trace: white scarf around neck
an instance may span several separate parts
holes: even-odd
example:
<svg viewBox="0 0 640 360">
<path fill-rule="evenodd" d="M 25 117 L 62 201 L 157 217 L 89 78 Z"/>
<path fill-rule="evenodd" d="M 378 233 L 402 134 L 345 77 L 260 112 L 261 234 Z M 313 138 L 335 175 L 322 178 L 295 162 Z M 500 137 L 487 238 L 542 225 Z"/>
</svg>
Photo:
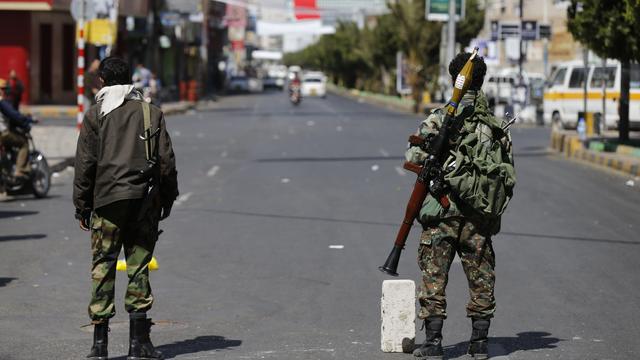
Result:
<svg viewBox="0 0 640 360">
<path fill-rule="evenodd" d="M 125 100 L 139 100 L 144 101 L 142 94 L 133 85 L 129 84 L 130 85 L 116 85 L 103 87 L 96 95 L 95 98 L 100 107 L 100 115 L 105 116 L 122 105 Z"/>
</svg>

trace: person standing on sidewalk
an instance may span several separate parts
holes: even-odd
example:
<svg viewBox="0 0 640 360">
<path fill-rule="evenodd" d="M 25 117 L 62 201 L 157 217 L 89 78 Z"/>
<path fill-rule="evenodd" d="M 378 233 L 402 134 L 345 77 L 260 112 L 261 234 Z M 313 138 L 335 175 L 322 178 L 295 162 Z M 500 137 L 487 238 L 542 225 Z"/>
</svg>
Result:
<svg viewBox="0 0 640 360">
<path fill-rule="evenodd" d="M 488 359 L 488 331 L 496 306 L 494 294 L 495 274 L 495 258 L 491 236 L 497 234 L 500 228 L 500 218 L 513 194 L 515 183 L 511 139 L 508 129 L 509 125 L 497 120 L 489 109 L 487 100 L 481 89 L 486 71 L 486 65 L 481 57 L 475 57 L 471 83 L 457 110 L 454 122 L 459 126 L 449 138 L 452 150 L 442 169 L 448 202 L 439 200 L 429 194 L 423 203 L 418 219 L 423 226 L 418 256 L 418 261 L 422 274 L 422 284 L 418 296 L 420 307 L 418 317 L 425 322 L 426 340 L 413 354 L 418 359 L 443 359 L 442 338 L 443 321 L 447 316 L 445 291 L 448 280 L 448 272 L 457 253 L 460 258 L 469 286 L 470 300 L 467 306 L 467 315 L 473 321 L 468 353 L 474 359 Z M 427 141 L 439 132 L 445 113 L 442 109 L 436 109 L 421 125 L 416 134 Z M 449 72 L 454 82 L 471 54 L 461 53 L 453 59 L 449 66 Z M 421 165 L 428 155 L 420 146 L 411 146 L 406 153 L 407 161 Z"/>
<path fill-rule="evenodd" d="M 81 229 L 91 231 L 92 263 L 92 290 L 88 312 L 94 326 L 94 340 L 88 359 L 107 359 L 108 329 L 109 319 L 115 315 L 114 292 L 116 265 L 120 249 L 124 247 L 129 281 L 125 297 L 125 309 L 130 315 L 130 336 L 128 360 L 151 359 L 163 359 L 162 354 L 155 349 L 149 338 L 151 320 L 145 316 L 151 308 L 154 300 L 149 282 L 149 265 L 159 233 L 159 221 L 168 217 L 178 192 L 174 153 L 163 115 L 158 108 L 143 101 L 140 93 L 133 87 L 128 64 L 117 57 L 108 57 L 101 62 L 98 71 L 103 87 L 96 96 L 97 104 L 92 106 L 85 115 L 78 141 L 75 165 L 73 200 Z M 150 191 L 151 183 L 155 184 L 154 191 Z"/>
<path fill-rule="evenodd" d="M 24 90 L 24 86 L 21 80 L 17 77 L 17 73 L 13 68 L 9 75 L 8 98 L 13 107 L 18 112 Z"/>
</svg>

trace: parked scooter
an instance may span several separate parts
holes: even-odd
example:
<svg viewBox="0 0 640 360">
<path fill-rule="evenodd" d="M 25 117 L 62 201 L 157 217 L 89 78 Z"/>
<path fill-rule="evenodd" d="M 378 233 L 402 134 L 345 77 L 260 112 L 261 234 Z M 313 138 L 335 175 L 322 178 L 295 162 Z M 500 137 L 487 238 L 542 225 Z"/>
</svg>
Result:
<svg viewBox="0 0 640 360">
<path fill-rule="evenodd" d="M 14 195 L 32 193 L 37 198 L 42 198 L 46 197 L 49 191 L 51 183 L 51 173 L 46 158 L 40 151 L 36 149 L 34 141 L 30 133 L 28 132 L 24 135 L 28 138 L 29 146 L 28 163 L 31 169 L 26 178 L 17 178 L 14 176 L 15 170 L 16 157 L 18 149 L 10 148 L 6 148 L 0 143 L 0 192 L 6 191 L 10 195 Z"/>
</svg>

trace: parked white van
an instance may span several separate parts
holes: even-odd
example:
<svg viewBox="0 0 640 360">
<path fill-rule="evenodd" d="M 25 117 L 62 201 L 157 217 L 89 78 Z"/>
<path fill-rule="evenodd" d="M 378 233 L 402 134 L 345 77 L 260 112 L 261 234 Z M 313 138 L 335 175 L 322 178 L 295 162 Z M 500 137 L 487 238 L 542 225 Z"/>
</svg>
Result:
<svg viewBox="0 0 640 360">
<path fill-rule="evenodd" d="M 605 115 L 606 128 L 611 129 L 617 128 L 619 120 L 618 110 L 621 82 L 621 67 L 619 62 L 608 61 L 605 69 L 600 65 L 591 64 L 585 72 L 583 61 L 574 61 L 559 64 L 549 79 L 544 94 L 544 117 L 545 123 L 551 123 L 555 126 L 560 126 L 564 128 L 576 128 L 578 113 L 584 110 L 584 85 L 587 80 L 587 111 L 602 115 L 603 105 L 603 82 L 606 87 Z M 640 128 L 640 64 L 631 64 L 630 104 L 629 111 L 630 127 L 635 128 Z"/>
</svg>

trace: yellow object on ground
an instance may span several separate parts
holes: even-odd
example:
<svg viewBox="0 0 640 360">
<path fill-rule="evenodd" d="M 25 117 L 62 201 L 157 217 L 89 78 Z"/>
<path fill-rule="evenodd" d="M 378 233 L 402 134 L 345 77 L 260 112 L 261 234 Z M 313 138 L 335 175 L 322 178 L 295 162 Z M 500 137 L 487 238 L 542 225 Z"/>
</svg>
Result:
<svg viewBox="0 0 640 360">
<path fill-rule="evenodd" d="M 123 259 L 121 259 L 117 261 L 116 270 L 119 271 L 126 271 L 126 261 Z M 153 271 L 158 269 L 159 267 L 158 263 L 155 257 L 152 257 L 151 261 L 149 263 L 149 270 Z"/>
</svg>

